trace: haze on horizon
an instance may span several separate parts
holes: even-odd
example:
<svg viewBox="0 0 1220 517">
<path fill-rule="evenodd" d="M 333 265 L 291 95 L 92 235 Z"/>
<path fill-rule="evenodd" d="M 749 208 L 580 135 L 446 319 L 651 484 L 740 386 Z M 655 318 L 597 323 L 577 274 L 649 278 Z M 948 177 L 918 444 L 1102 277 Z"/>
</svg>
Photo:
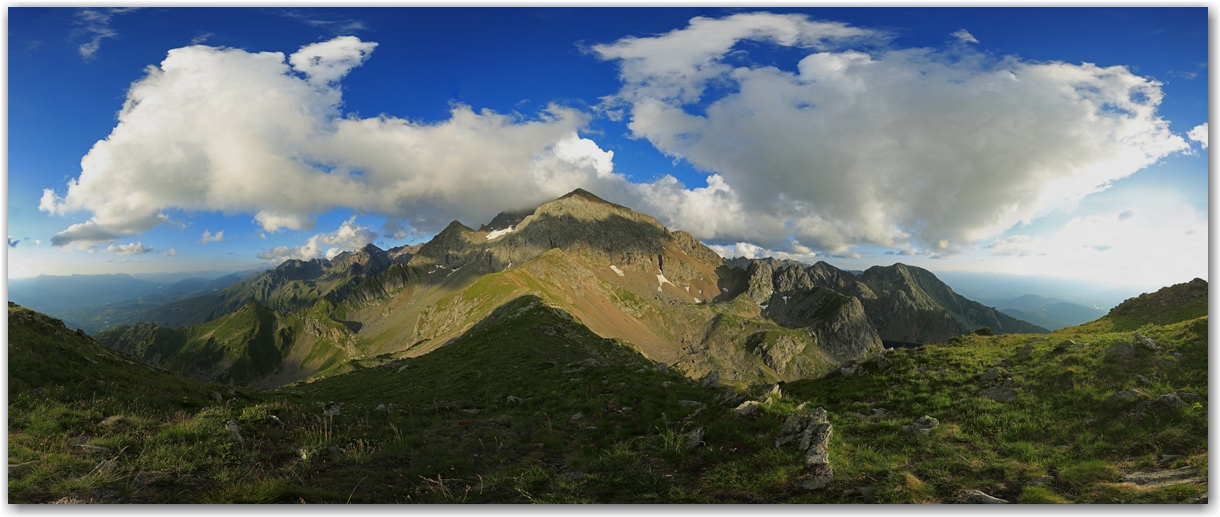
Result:
<svg viewBox="0 0 1220 517">
<path fill-rule="evenodd" d="M 643 22 L 628 10 L 262 9 L 10 9 L 10 13 L 9 279 L 50 274 L 250 269 L 286 260 L 325 257 L 372 242 L 383 248 L 424 241 L 454 219 L 476 228 L 501 211 L 535 206 L 579 187 L 691 233 L 724 256 L 778 257 L 856 269 L 902 262 L 933 270 L 1049 276 L 1151 288 L 1208 276 L 1207 8 L 1142 10 L 1138 17 L 1123 9 L 1022 10 L 913 10 L 787 9 L 764 12 L 665 9 Z M 1091 29 L 1051 36 L 1033 28 L 1084 23 Z M 76 99 L 61 82 L 64 73 L 90 88 Z M 84 122 L 65 132 L 73 115 Z"/>
</svg>

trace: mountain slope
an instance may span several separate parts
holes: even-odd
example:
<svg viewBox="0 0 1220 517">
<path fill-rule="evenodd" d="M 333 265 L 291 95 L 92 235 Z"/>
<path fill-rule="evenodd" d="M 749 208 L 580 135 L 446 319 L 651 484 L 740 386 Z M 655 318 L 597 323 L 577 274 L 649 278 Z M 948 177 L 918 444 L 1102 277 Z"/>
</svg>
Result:
<svg viewBox="0 0 1220 517">
<path fill-rule="evenodd" d="M 196 335 L 202 323 L 221 319 L 252 300 L 280 314 L 292 330 L 291 341 L 275 345 L 283 361 L 279 368 L 255 368 L 259 375 L 240 378 L 258 385 L 345 372 L 376 357 L 417 357 L 445 346 L 511 300 L 528 295 L 569 314 L 598 335 L 626 342 L 650 359 L 668 363 L 694 379 L 714 374 L 724 383 L 793 380 L 819 375 L 846 361 L 861 360 L 882 351 L 882 339 L 925 342 L 955 336 L 986 325 L 1001 333 L 1046 331 L 960 297 L 928 271 L 899 264 L 854 275 L 822 262 L 810 266 L 788 261 L 759 260 L 727 262 L 686 232 L 668 230 L 653 218 L 580 189 L 530 210 L 503 213 L 477 231 L 455 220 L 422 246 L 387 253 L 372 245 L 328 260 L 290 261 L 208 297 L 184 300 L 146 312 L 147 320 L 166 327 L 190 327 Z M 123 350 L 142 347 L 134 336 L 132 343 L 112 342 Z"/>
</svg>

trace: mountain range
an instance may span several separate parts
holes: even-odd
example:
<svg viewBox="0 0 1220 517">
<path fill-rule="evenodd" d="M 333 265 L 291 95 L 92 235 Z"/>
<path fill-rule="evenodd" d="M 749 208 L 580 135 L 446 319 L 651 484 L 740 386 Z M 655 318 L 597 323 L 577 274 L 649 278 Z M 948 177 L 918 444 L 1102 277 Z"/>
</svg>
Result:
<svg viewBox="0 0 1220 517">
<path fill-rule="evenodd" d="M 597 335 L 623 342 L 652 360 L 667 363 L 692 378 L 714 377 L 726 382 L 793 380 L 820 375 L 847 361 L 860 360 L 880 352 L 886 342 L 937 342 L 987 326 L 996 333 L 1048 332 L 1040 327 L 960 296 L 925 269 L 900 264 L 871 268 L 856 275 L 822 262 L 811 265 L 769 260 L 725 260 L 684 231 L 669 231 L 655 219 L 579 189 L 531 210 L 502 213 L 476 231 L 455 220 L 426 244 L 383 250 L 371 244 L 329 259 L 290 260 L 212 293 L 180 299 L 124 315 L 131 323 L 96 333 L 99 342 L 177 372 L 209 380 L 263 386 L 340 373 L 398 358 L 421 356 L 502 315 L 496 311 L 517 298 L 529 295 L 566 312 Z"/>
</svg>

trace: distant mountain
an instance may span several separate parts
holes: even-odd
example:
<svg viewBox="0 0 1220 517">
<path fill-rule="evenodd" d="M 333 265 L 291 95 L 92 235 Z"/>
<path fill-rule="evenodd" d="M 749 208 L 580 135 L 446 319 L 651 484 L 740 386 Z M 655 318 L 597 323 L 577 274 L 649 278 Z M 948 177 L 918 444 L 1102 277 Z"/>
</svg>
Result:
<svg viewBox="0 0 1220 517">
<path fill-rule="evenodd" d="M 111 274 L 107 275 L 80 275 L 58 276 L 42 275 L 33 278 L 14 280 L 8 280 L 9 300 L 33 310 L 54 315 L 63 311 L 83 307 L 102 305 L 117 301 L 141 297 L 156 292 L 163 284 L 138 279 L 126 274 Z"/>
<path fill-rule="evenodd" d="M 1026 295 L 1014 299 L 993 301 L 992 303 L 1006 314 L 1054 330 L 1092 321 L 1104 315 L 1105 311 L 1076 304 L 1053 298 L 1049 298 L 1035 295 Z"/>
<path fill-rule="evenodd" d="M 477 230 L 455 221 L 422 246 L 384 251 L 372 245 L 329 259 L 291 260 L 209 295 L 183 299 L 143 311 L 136 320 L 178 330 L 155 335 L 205 336 L 215 321 L 255 322 L 250 318 L 232 320 L 232 314 L 262 311 L 276 315 L 278 328 L 290 329 L 276 345 L 282 361 L 277 368 L 255 368 L 252 374 L 224 370 L 255 342 L 243 337 L 202 370 L 208 379 L 257 384 L 345 372 L 345 363 L 377 356 L 418 356 L 440 348 L 469 330 L 503 314 L 500 308 L 528 295 L 571 316 L 598 335 L 628 343 L 651 360 L 667 363 L 693 379 L 713 375 L 724 383 L 790 380 L 819 376 L 845 361 L 862 360 L 882 350 L 882 340 L 922 343 L 943 340 L 986 326 L 998 333 L 1047 331 L 962 297 L 926 270 L 901 264 L 872 268 L 857 275 L 820 262 L 813 265 L 774 259 L 726 261 L 684 231 L 671 232 L 653 218 L 579 189 L 529 211 L 505 212 Z M 105 343 L 147 358 L 147 350 L 160 350 L 160 361 L 188 374 L 185 365 L 199 362 L 164 355 L 187 345 L 151 345 L 148 327 L 133 326 L 106 334 Z M 266 331 L 265 326 L 230 335 L 253 336 Z"/>
</svg>

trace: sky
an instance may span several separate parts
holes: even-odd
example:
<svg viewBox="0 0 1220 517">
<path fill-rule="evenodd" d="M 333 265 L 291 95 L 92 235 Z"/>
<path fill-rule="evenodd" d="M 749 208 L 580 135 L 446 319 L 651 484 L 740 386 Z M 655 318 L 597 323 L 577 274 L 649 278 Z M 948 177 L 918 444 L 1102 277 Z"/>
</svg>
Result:
<svg viewBox="0 0 1220 517">
<path fill-rule="evenodd" d="M 765 8 L 462 8 L 293 9 L 281 8 L 8 8 L 8 278 L 48 275 L 251 269 L 292 259 L 324 258 L 371 242 L 383 248 L 424 242 L 454 219 L 476 228 L 500 211 L 532 207 L 579 187 L 657 218 L 671 230 L 686 230 L 724 256 L 789 258 L 853 269 L 902 262 L 934 270 L 1051 276 L 1153 287 L 1208 277 L 1207 8 Z"/>
</svg>

